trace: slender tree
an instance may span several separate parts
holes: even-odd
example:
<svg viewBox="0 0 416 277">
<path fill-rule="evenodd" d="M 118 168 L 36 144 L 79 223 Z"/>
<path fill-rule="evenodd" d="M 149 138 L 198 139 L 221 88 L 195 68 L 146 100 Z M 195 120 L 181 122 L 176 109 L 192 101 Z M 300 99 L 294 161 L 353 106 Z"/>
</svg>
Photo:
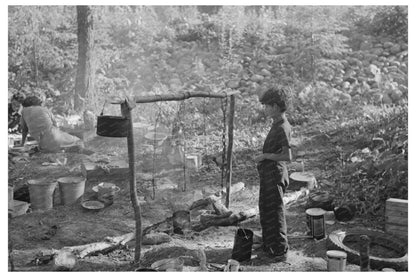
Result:
<svg viewBox="0 0 416 277">
<path fill-rule="evenodd" d="M 77 6 L 78 44 L 78 63 L 75 86 L 74 105 L 74 109 L 77 111 L 84 111 L 87 99 L 92 97 L 94 89 L 94 70 L 93 55 L 92 55 L 94 47 L 93 30 L 93 17 L 91 7 L 87 6 Z"/>
</svg>

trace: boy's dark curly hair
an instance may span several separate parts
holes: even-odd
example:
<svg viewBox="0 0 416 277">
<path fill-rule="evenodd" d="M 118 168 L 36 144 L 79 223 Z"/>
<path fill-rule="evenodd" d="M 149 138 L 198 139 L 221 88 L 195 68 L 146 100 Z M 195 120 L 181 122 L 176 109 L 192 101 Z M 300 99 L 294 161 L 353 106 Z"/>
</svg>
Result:
<svg viewBox="0 0 416 277">
<path fill-rule="evenodd" d="M 261 103 L 264 104 L 270 105 L 277 104 L 281 110 L 283 112 L 284 112 L 290 108 L 291 104 L 292 96 L 291 92 L 288 88 L 275 86 L 276 87 L 269 88 L 263 95 L 260 100 Z"/>
</svg>

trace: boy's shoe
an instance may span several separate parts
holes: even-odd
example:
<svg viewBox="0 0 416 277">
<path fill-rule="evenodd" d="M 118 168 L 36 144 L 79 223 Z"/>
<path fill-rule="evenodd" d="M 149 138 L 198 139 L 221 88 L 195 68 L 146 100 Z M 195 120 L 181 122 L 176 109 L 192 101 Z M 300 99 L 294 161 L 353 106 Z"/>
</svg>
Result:
<svg viewBox="0 0 416 277">
<path fill-rule="evenodd" d="M 272 261 L 279 262 L 285 262 L 287 259 L 287 253 L 284 254 L 275 256 L 270 255 L 270 257 L 274 260 Z"/>
<path fill-rule="evenodd" d="M 282 262 L 286 261 L 287 257 L 287 251 L 282 254 L 275 255 L 277 254 L 272 253 L 271 249 L 267 249 L 263 244 L 263 251 L 266 253 L 269 258 L 273 259 L 273 261 L 278 262 Z"/>
<path fill-rule="evenodd" d="M 286 253 L 280 255 L 276 255 L 272 253 L 262 244 L 253 244 L 253 254 L 258 254 L 261 256 L 266 257 L 274 262 L 285 262 L 287 259 L 287 252 L 284 252 Z"/>
</svg>

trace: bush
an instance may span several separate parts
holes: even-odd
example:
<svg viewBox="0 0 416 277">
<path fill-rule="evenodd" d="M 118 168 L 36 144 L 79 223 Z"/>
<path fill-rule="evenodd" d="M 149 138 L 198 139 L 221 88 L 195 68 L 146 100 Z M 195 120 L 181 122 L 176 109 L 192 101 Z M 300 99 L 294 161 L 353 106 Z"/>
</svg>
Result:
<svg viewBox="0 0 416 277">
<path fill-rule="evenodd" d="M 407 104 L 399 107 L 388 108 L 384 107 L 355 121 L 355 124 L 344 128 L 341 132 L 342 136 L 338 141 L 341 145 L 354 145 L 356 150 L 350 153 L 341 153 L 344 165 L 337 179 L 337 185 L 332 188 L 332 192 L 336 199 L 338 204 L 351 203 L 356 206 L 359 214 L 382 216 L 384 212 L 385 199 L 392 198 L 408 199 L 408 113 Z"/>
<path fill-rule="evenodd" d="M 384 6 L 380 12 L 375 15 L 370 25 L 370 33 L 378 35 L 384 35 L 392 37 L 398 37 L 403 35 L 407 40 L 408 28 L 408 10 L 407 6 Z"/>
</svg>

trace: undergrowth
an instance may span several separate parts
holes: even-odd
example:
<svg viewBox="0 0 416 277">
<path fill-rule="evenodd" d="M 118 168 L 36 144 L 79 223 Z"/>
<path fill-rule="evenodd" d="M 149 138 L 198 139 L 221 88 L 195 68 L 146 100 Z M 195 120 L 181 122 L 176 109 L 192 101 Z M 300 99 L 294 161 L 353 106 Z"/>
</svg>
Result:
<svg viewBox="0 0 416 277">
<path fill-rule="evenodd" d="M 365 111 L 363 115 L 352 120 L 339 129 L 336 135 L 337 149 L 339 153 L 341 167 L 337 174 L 335 184 L 332 188 L 331 193 L 334 197 L 337 205 L 350 204 L 356 208 L 358 214 L 377 218 L 381 218 L 384 214 L 385 201 L 389 198 L 408 199 L 408 111 L 407 106 L 383 107 Z"/>
</svg>

